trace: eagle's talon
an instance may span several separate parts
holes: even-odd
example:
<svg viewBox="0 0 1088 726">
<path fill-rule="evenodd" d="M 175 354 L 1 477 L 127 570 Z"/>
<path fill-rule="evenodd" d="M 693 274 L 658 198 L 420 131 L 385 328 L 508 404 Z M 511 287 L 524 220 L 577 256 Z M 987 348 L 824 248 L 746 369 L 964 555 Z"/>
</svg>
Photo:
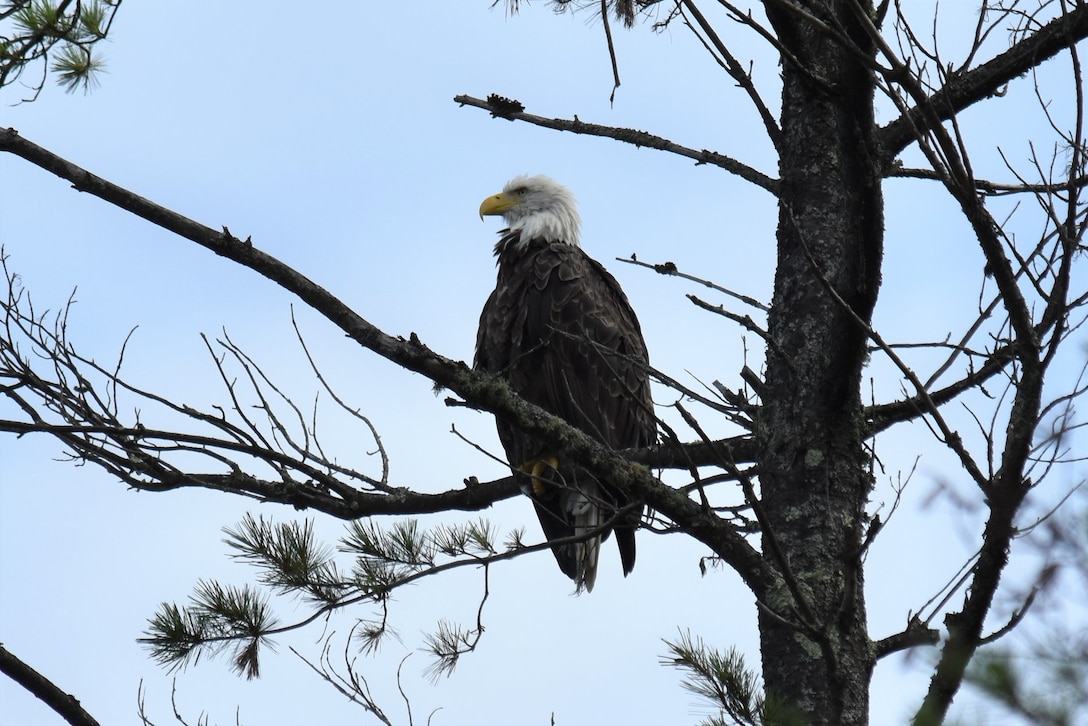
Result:
<svg viewBox="0 0 1088 726">
<path fill-rule="evenodd" d="M 537 496 L 543 496 L 546 490 L 544 481 L 542 481 L 542 477 L 546 470 L 558 471 L 558 459 L 554 456 L 548 456 L 546 457 L 540 457 L 529 460 L 518 467 L 519 472 L 528 475 L 531 479 L 531 483 L 533 494 Z"/>
</svg>

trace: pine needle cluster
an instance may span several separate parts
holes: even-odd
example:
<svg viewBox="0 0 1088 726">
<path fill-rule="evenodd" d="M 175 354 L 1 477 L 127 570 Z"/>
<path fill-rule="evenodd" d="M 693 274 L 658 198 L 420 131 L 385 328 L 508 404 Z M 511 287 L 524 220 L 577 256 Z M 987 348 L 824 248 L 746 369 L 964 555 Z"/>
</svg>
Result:
<svg viewBox="0 0 1088 726">
<path fill-rule="evenodd" d="M 725 654 L 707 646 L 701 638 L 682 632 L 677 642 L 665 640 L 670 654 L 662 659 L 662 664 L 680 669 L 687 675 L 681 684 L 684 688 L 709 703 L 716 712 L 703 720 L 700 726 L 785 726 L 804 722 L 790 709 L 773 697 L 764 695 L 761 680 L 755 671 L 748 668 L 742 654 L 731 647 Z"/>
<path fill-rule="evenodd" d="M 92 0 L 88 2 L 53 2 L 49 0 L 11 0 L 0 7 L 0 89 L 17 81 L 28 67 L 40 65 L 42 74 L 31 86 L 35 96 L 41 89 L 48 71 L 53 72 L 59 85 L 69 93 L 81 88 L 86 92 L 97 86 L 99 74 L 105 69 L 105 62 L 96 45 L 106 38 L 121 0 Z"/>
<path fill-rule="evenodd" d="M 234 558 L 257 568 L 259 587 L 237 587 L 201 580 L 185 606 L 164 602 L 150 621 L 141 642 L 149 648 L 155 661 L 171 669 L 182 668 L 204 657 L 229 651 L 233 670 L 251 679 L 260 674 L 258 655 L 262 646 L 272 646 L 272 636 L 302 627 L 330 613 L 362 602 L 379 606 L 380 618 L 358 618 L 352 634 L 362 652 L 373 652 L 390 632 L 385 604 L 393 589 L 426 576 L 465 565 L 486 565 L 496 557 L 504 555 L 496 548 L 497 534 L 491 524 L 483 520 L 424 528 L 413 518 L 382 526 L 370 520 L 352 521 L 335 549 L 318 541 L 311 520 L 279 522 L 247 515 L 237 526 L 223 530 Z M 487 594 L 485 589 L 476 626 L 468 629 L 444 620 L 427 640 L 426 649 L 437 659 L 431 671 L 435 676 L 452 673 L 460 655 L 474 648 L 484 628 L 479 621 Z M 272 614 L 268 599 L 271 594 L 296 598 L 309 607 L 309 615 L 297 622 L 282 626 Z M 349 556 L 351 565 L 338 565 L 337 556 Z M 521 539 L 515 536 L 507 540 L 506 552 Z"/>
</svg>

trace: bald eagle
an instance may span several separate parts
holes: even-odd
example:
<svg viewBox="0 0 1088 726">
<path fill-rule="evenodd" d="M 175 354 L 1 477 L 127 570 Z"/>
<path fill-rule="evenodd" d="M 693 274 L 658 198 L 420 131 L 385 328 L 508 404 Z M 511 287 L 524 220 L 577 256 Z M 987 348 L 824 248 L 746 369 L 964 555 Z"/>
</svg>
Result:
<svg viewBox="0 0 1088 726">
<path fill-rule="evenodd" d="M 571 191 L 545 176 L 519 176 L 481 204 L 480 215 L 501 215 L 507 224 L 494 248 L 498 266 L 497 283 L 481 313 L 474 368 L 502 376 L 518 394 L 612 448 L 621 449 L 648 446 L 656 440 L 656 424 L 650 395 L 647 349 L 635 314 L 615 278 L 580 248 L 580 218 Z M 498 435 L 523 490 L 531 497 L 546 539 L 551 542 L 599 531 L 596 535 L 576 542 L 551 545 L 561 571 L 574 581 L 577 591 L 593 589 L 601 542 L 614 530 L 625 577 L 635 562 L 635 532 L 642 514 L 640 505 L 631 507 L 630 497 L 608 482 L 595 478 L 578 465 L 556 458 L 556 452 L 497 418 Z"/>
</svg>

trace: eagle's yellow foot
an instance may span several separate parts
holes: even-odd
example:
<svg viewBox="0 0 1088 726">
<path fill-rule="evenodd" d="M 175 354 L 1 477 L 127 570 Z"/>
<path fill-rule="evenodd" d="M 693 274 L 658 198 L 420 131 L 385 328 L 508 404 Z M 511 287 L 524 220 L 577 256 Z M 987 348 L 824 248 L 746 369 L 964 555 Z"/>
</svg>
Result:
<svg viewBox="0 0 1088 726">
<path fill-rule="evenodd" d="M 547 469 L 558 470 L 558 459 L 554 456 L 548 456 L 529 460 L 517 468 L 520 472 L 531 477 L 533 493 L 541 497 L 545 491 L 544 482 L 540 479 Z"/>
</svg>

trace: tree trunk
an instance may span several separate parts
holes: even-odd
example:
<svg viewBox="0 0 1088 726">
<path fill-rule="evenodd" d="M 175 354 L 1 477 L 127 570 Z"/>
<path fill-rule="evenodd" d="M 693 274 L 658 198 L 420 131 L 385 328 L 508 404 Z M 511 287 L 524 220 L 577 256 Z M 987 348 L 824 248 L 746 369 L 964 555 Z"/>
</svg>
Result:
<svg viewBox="0 0 1088 726">
<path fill-rule="evenodd" d="M 782 585 L 761 609 L 760 622 L 764 677 L 768 694 L 813 724 L 867 724 L 868 690 L 875 656 L 868 635 L 859 552 L 866 524 L 864 508 L 872 482 L 860 394 L 861 370 L 865 360 L 866 333 L 859 320 L 869 323 L 879 287 L 883 231 L 881 181 L 873 138 L 874 79 L 864 60 L 873 56 L 872 44 L 856 22 L 850 0 L 803 4 L 829 27 L 844 31 L 836 38 L 802 15 L 768 2 L 768 14 L 791 58 L 783 58 L 778 263 L 769 325 L 765 394 L 758 433 L 762 497 L 768 528 L 763 535 L 763 554 L 782 574 Z"/>
</svg>

